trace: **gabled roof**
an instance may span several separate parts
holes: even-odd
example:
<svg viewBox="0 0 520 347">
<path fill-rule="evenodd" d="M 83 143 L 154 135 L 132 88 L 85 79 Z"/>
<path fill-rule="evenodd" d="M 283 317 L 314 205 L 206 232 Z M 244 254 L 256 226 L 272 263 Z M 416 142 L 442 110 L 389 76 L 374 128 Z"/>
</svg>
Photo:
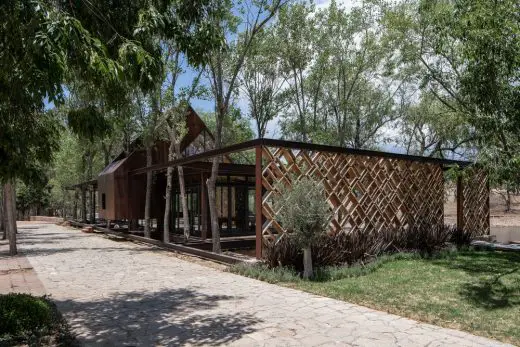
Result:
<svg viewBox="0 0 520 347">
<path fill-rule="evenodd" d="M 192 143 L 197 137 L 204 129 L 209 136 L 214 142 L 214 137 L 210 130 L 207 127 L 205 123 L 191 106 L 189 105 L 186 111 L 186 120 L 188 131 L 181 141 L 181 152 Z M 142 144 L 142 137 L 138 136 L 130 145 L 130 151 L 126 154 L 124 150 L 117 156 L 111 162 L 101 173 L 104 173 L 107 168 L 115 162 L 125 158 L 126 157 L 136 150 L 140 149 L 143 145 Z"/>
</svg>

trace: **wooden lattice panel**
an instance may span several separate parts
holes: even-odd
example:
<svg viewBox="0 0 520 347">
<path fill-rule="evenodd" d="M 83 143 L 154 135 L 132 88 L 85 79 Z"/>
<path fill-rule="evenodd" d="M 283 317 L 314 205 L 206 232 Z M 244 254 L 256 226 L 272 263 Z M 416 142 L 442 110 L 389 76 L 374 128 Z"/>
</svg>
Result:
<svg viewBox="0 0 520 347">
<path fill-rule="evenodd" d="M 463 178 L 463 207 L 462 211 L 463 225 L 463 231 L 472 233 L 474 235 L 482 235 L 489 234 L 490 229 L 489 210 L 489 190 L 487 172 L 482 169 L 474 168 L 469 171 L 467 176 Z"/>
<path fill-rule="evenodd" d="M 265 221 L 262 227 L 262 236 L 266 242 L 273 242 L 284 230 L 275 219 L 277 211 L 273 209 L 272 199 L 276 192 L 277 183 L 282 182 L 290 184 L 293 179 L 303 176 L 307 176 L 321 182 L 325 190 L 328 202 L 333 212 L 333 217 L 330 223 L 330 232 L 334 233 L 351 230 L 384 230 L 414 228 L 424 225 L 434 227 L 443 225 L 443 198 L 444 184 L 442 168 L 437 164 L 415 162 L 392 158 L 374 157 L 326 152 L 280 148 L 263 147 L 263 155 L 262 184 L 265 190 L 262 201 L 262 211 Z"/>
</svg>

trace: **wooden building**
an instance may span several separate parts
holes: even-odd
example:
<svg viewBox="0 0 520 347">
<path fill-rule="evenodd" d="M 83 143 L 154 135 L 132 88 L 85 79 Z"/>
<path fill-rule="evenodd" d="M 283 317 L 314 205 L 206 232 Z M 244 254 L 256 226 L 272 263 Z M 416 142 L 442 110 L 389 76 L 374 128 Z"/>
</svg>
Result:
<svg viewBox="0 0 520 347">
<path fill-rule="evenodd" d="M 257 257 L 261 258 L 263 245 L 274 241 L 286 230 L 277 223 L 271 197 L 276 191 L 277 182 L 288 183 L 304 175 L 322 183 L 334 217 L 330 222 L 330 232 L 345 232 L 351 230 L 384 230 L 404 228 L 436 227 L 444 225 L 444 171 L 454 166 L 463 167 L 473 166 L 471 162 L 450 160 L 269 139 L 257 139 L 215 150 L 213 146 L 213 137 L 196 113 L 190 108 L 187 115 L 188 132 L 182 142 L 183 158 L 167 162 L 168 143 L 160 141 L 154 146 L 152 166 L 146 167 L 145 151 L 137 146 L 129 155 L 122 154 L 102 171 L 97 180 L 99 217 L 108 220 L 142 220 L 144 216 L 146 173 L 150 170 L 154 173 L 151 216 L 156 220 L 156 229 L 161 231 L 165 205 L 164 199 L 166 186 L 165 170 L 169 167 L 183 166 L 185 176 L 191 235 L 201 242 L 211 237 L 206 181 L 211 171 L 211 159 L 217 155 L 221 158 L 216 194 L 219 225 L 222 238 L 231 237 L 249 238 L 253 243 Z M 489 191 L 486 172 L 474 166 L 465 179 L 459 179 L 457 187 L 457 223 L 459 228 L 476 230 L 483 234 L 489 234 Z M 172 198 L 171 225 L 173 234 L 182 232 L 183 222 L 177 176 L 175 176 Z"/>
</svg>

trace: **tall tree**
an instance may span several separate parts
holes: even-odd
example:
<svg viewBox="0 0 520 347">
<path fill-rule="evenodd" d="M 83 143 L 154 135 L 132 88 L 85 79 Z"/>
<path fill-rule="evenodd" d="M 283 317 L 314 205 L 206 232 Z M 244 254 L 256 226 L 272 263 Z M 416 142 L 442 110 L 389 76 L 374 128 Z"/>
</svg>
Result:
<svg viewBox="0 0 520 347">
<path fill-rule="evenodd" d="M 236 91 L 239 73 L 251 48 L 255 37 L 274 16 L 285 3 L 281 0 L 263 0 L 242 3 L 243 8 L 237 10 L 244 13 L 242 17 L 235 16 L 232 11 L 231 1 L 225 0 L 220 8 L 219 15 L 214 24 L 216 30 L 220 35 L 228 40 L 236 40 L 232 43 L 228 42 L 217 49 L 210 51 L 208 59 L 208 73 L 212 91 L 215 101 L 215 149 L 222 148 L 222 125 L 231 104 L 233 95 Z M 216 155 L 212 160 L 211 176 L 207 181 L 213 248 L 213 252 L 221 253 L 220 234 L 216 204 L 216 184 L 220 159 Z"/>
<path fill-rule="evenodd" d="M 157 105 L 160 109 L 162 116 L 162 125 L 165 131 L 165 136 L 169 143 L 168 154 L 168 160 L 172 161 L 183 157 L 181 145 L 188 132 L 186 122 L 186 116 L 190 106 L 190 99 L 203 97 L 206 92 L 204 88 L 200 84 L 202 69 L 194 72 L 195 76 L 192 78 L 191 85 L 183 87 L 180 86 L 179 79 L 188 75 L 189 62 L 184 55 L 173 42 L 165 42 L 166 51 L 165 56 L 165 64 L 166 70 L 164 88 Z M 189 214 L 184 175 L 184 169 L 182 165 L 177 165 L 177 172 L 179 186 L 180 200 L 182 208 L 183 220 L 183 230 L 184 240 L 188 241 L 191 229 L 190 224 Z M 164 242 L 169 242 L 171 207 L 171 202 L 173 183 L 173 176 L 175 167 L 170 166 L 167 170 L 167 180 L 165 196 L 166 201 L 165 205 L 163 239 Z"/>
<path fill-rule="evenodd" d="M 151 166 L 153 163 L 153 150 L 156 142 L 160 137 L 160 128 L 161 126 L 160 117 L 155 94 L 153 92 L 151 97 L 147 98 L 142 92 L 137 90 L 134 96 L 133 101 L 135 105 L 134 109 L 137 115 L 137 119 L 140 126 L 140 135 L 141 141 L 146 153 L 146 166 Z M 153 184 L 153 172 L 149 170 L 146 174 L 145 212 L 144 215 L 144 237 L 151 238 L 151 204 Z M 154 104 L 154 108 L 150 106 Z"/>
<path fill-rule="evenodd" d="M 402 116 L 399 129 L 401 136 L 398 137 L 398 142 L 405 149 L 407 154 L 437 157 L 443 158 L 457 155 L 460 157 L 472 157 L 471 150 L 475 146 L 476 136 L 473 129 L 468 124 L 464 118 L 464 114 L 457 113 L 445 108 L 438 100 L 437 98 L 430 93 L 425 92 L 421 95 L 418 103 L 412 103 L 408 104 L 402 108 Z"/>
<path fill-rule="evenodd" d="M 282 121 L 282 131 L 285 136 L 301 140 L 358 148 L 374 147 L 380 143 L 385 129 L 400 116 L 396 101 L 402 83 L 397 81 L 393 73 L 389 73 L 385 65 L 392 48 L 384 42 L 380 22 L 381 10 L 370 1 L 348 11 L 338 5 L 334 0 L 329 6 L 317 11 L 302 4 L 297 4 L 286 9 L 275 27 L 278 37 L 277 52 L 284 68 L 287 88 L 283 92 L 289 106 Z"/>
<path fill-rule="evenodd" d="M 252 46 L 250 54 L 246 57 L 243 68 L 239 75 L 240 88 L 246 97 L 248 102 L 249 116 L 254 122 L 256 126 L 256 133 L 259 138 L 265 137 L 267 130 L 268 123 L 277 117 L 286 106 L 284 98 L 281 97 L 284 89 L 284 80 L 281 74 L 281 64 L 278 58 L 277 46 L 275 43 L 276 37 L 272 28 L 267 28 L 260 32 Z"/>
<path fill-rule="evenodd" d="M 194 59 L 203 55 L 199 53 L 207 48 L 203 45 L 193 45 L 192 35 L 203 35 L 208 38 L 206 44 L 214 44 L 215 33 L 206 26 L 200 24 L 208 9 L 209 0 L 189 1 L 137 1 L 119 6 L 103 1 L 90 1 L 88 6 L 78 2 L 62 1 L 51 2 L 42 0 L 1 2 L 0 7 L 0 126 L 3 132 L 0 142 L 0 179 L 6 186 L 9 207 L 14 206 L 14 195 L 11 191 L 14 179 L 26 175 L 32 164 L 26 160 L 36 153 L 35 159 L 45 161 L 49 159 L 53 141 L 42 138 L 47 132 L 36 132 L 45 101 L 58 102 L 62 100 L 64 83 L 69 76 L 90 81 L 101 88 L 110 89 L 121 74 L 145 87 L 152 85 L 160 65 L 156 58 L 160 43 L 151 39 L 150 32 L 161 34 L 176 40 L 183 50 L 193 53 Z M 139 24 L 143 22 L 154 23 L 145 27 Z M 12 220 L 8 225 L 17 225 Z"/>
<path fill-rule="evenodd" d="M 519 157 L 520 143 L 517 133 L 520 117 L 519 109 L 520 101 L 520 41 L 518 37 L 520 30 L 520 23 L 518 19 L 518 4 L 515 0 L 499 1 L 476 0 L 472 1 L 434 1 L 416 0 L 403 2 L 387 9 L 385 19 L 389 37 L 399 44 L 397 60 L 399 69 L 406 69 L 421 77 L 421 87 L 436 98 L 445 110 L 459 115 L 463 122 L 474 131 L 476 144 L 479 151 L 478 156 L 481 162 L 487 162 L 496 184 L 504 184 L 514 186 L 520 183 Z"/>
<path fill-rule="evenodd" d="M 312 104 L 316 105 L 319 91 L 320 83 L 309 83 L 308 78 L 308 71 L 317 55 L 315 47 L 317 36 L 316 28 L 315 7 L 302 2 L 287 6 L 281 9 L 278 21 L 274 26 L 276 40 L 273 43 L 278 52 L 281 65 L 281 70 L 284 81 L 287 86 L 284 90 L 282 97 L 286 99 L 288 107 L 281 121 L 282 132 L 288 137 L 298 140 L 305 141 L 309 140 L 309 134 L 313 129 L 308 123 L 309 116 L 313 111 Z M 316 76 L 322 76 L 318 72 Z"/>
</svg>

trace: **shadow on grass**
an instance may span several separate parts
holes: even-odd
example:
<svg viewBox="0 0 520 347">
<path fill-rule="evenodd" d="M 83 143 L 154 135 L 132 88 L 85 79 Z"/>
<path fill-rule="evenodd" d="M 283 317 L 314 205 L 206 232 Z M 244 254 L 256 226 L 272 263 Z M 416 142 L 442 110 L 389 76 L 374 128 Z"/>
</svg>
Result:
<svg viewBox="0 0 520 347">
<path fill-rule="evenodd" d="M 507 276 L 512 275 L 519 272 L 520 267 L 517 267 L 503 273 L 478 280 L 475 282 L 465 284 L 460 292 L 461 296 L 466 299 L 474 305 L 488 309 L 494 309 L 517 306 L 520 305 L 520 277 L 511 280 L 510 277 L 506 279 Z"/>
<path fill-rule="evenodd" d="M 78 339 L 88 345 L 159 345 L 217 345 L 228 344 L 239 339 L 244 335 L 255 331 L 255 325 L 261 321 L 246 312 L 227 312 L 223 309 L 217 309 L 220 303 L 228 307 L 233 307 L 232 302 L 225 302 L 240 299 L 235 297 L 222 295 L 209 295 L 190 289 L 178 289 L 155 292 L 133 292 L 115 295 L 103 300 L 81 301 L 68 300 L 64 301 L 56 301 L 58 306 L 70 323 L 75 332 L 80 333 Z"/>
<path fill-rule="evenodd" d="M 451 269 L 462 270 L 472 277 L 471 281 L 464 284 L 459 293 L 461 297 L 469 302 L 474 306 L 489 309 L 496 309 L 516 306 L 520 305 L 520 254 L 516 253 L 508 252 L 476 251 L 464 251 L 459 253 L 456 257 L 450 257 L 434 260 L 434 263 Z"/>
<path fill-rule="evenodd" d="M 520 264 L 520 253 L 495 251 L 485 251 L 470 250 L 453 253 L 453 256 L 448 256 L 433 260 L 435 264 L 441 265 L 453 269 L 462 270 L 471 275 L 495 275 L 506 272 L 518 267 Z"/>
</svg>

